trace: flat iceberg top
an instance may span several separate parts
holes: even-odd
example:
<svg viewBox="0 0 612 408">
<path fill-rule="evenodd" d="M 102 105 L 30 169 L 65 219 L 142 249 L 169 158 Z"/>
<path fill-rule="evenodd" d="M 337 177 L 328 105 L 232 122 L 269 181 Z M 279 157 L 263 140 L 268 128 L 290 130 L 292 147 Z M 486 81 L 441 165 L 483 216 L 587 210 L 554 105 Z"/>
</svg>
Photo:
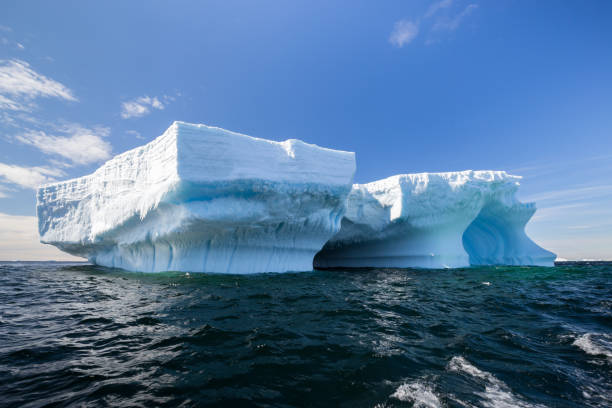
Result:
<svg viewBox="0 0 612 408">
<path fill-rule="evenodd" d="M 215 127 L 177 122 L 170 127 L 177 134 L 178 160 L 178 174 L 183 179 L 196 182 L 209 181 L 221 181 L 247 179 L 259 179 L 277 182 L 304 183 L 314 183 L 330 185 L 346 185 L 348 174 L 352 175 L 355 170 L 355 153 L 324 148 L 295 139 L 278 142 L 253 137 Z"/>
<path fill-rule="evenodd" d="M 285 219 L 306 210 L 306 206 L 294 205 L 288 208 L 282 198 L 296 196 L 304 204 L 308 195 L 324 200 L 328 197 L 344 201 L 349 191 L 356 165 L 354 153 L 324 148 L 297 140 L 278 142 L 252 137 L 211 126 L 174 122 L 163 134 L 147 144 L 118 155 L 105 163 L 92 174 L 70 180 L 44 185 L 37 191 L 37 208 L 40 235 L 43 242 L 83 245 L 107 240 L 114 246 L 117 234 L 121 233 L 124 240 L 127 224 L 133 232 L 150 213 L 160 206 L 177 206 L 184 209 L 199 203 L 207 209 L 199 211 L 198 217 L 221 219 L 242 219 L 255 212 L 254 220 Z M 160 236 L 183 227 L 176 220 L 188 220 L 192 209 L 155 226 L 154 231 Z M 138 237 L 129 240 L 146 239 L 147 230 L 141 228 Z"/>
<path fill-rule="evenodd" d="M 115 169 L 119 168 L 133 178 L 143 176 L 136 171 L 146 170 L 146 176 L 155 179 L 169 175 L 169 171 L 182 180 L 197 182 L 206 182 L 259 179 L 272 182 L 309 183 L 332 185 L 345 185 L 347 181 L 347 174 L 353 175 L 356 167 L 354 152 L 330 149 L 307 143 L 297 139 L 290 139 L 280 142 L 254 137 L 211 126 L 176 121 L 160 136 L 146 144 L 120 154 L 105 163 L 91 175 L 69 180 L 47 184 L 40 187 L 77 182 L 86 178 L 105 179 L 114 179 Z M 163 168 L 162 175 L 149 165 L 144 170 L 141 165 L 142 159 L 155 159 L 159 168 Z"/>
<path fill-rule="evenodd" d="M 469 183 L 477 183 L 481 185 L 488 185 L 497 181 L 505 182 L 508 181 L 517 181 L 522 178 L 519 176 L 509 175 L 506 171 L 484 170 L 463 170 L 465 171 L 442 172 L 403 174 L 396 175 L 383 179 L 360 185 L 368 190 L 373 191 L 383 189 L 400 185 L 404 187 L 411 186 L 415 188 L 415 192 L 422 191 L 430 184 L 442 183 L 454 187 L 460 186 Z"/>
</svg>

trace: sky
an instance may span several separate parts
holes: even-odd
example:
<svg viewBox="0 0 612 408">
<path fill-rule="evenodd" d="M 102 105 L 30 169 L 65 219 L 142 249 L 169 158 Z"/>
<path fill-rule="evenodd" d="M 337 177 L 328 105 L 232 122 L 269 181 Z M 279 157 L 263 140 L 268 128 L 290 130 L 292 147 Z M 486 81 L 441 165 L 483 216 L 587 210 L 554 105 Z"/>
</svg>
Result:
<svg viewBox="0 0 612 408">
<path fill-rule="evenodd" d="M 357 152 L 356 182 L 363 183 L 401 173 L 493 169 L 522 176 L 519 199 L 536 202 L 538 210 L 526 230 L 537 243 L 567 259 L 612 259 L 612 12 L 612 1 L 449 0 L 433 1 L 204 1 L 54 2 L 3 0 L 0 4 L 0 260 L 66 260 L 72 257 L 38 242 L 35 188 L 42 183 L 87 175 L 112 156 L 153 140 L 175 120 L 212 125 L 271 140 L 299 139 L 322 146 Z"/>
</svg>

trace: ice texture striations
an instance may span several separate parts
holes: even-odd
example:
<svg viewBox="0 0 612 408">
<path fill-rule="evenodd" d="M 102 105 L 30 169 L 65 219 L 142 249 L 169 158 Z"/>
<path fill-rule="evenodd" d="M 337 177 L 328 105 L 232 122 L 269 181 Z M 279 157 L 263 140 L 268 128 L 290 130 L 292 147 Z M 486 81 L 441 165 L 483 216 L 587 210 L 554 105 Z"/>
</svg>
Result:
<svg viewBox="0 0 612 408">
<path fill-rule="evenodd" d="M 89 176 L 42 186 L 37 193 L 37 210 L 41 240 L 73 255 L 84 257 L 96 264 L 136 271 L 191 271 L 233 273 L 273 272 L 311 270 L 314 256 L 339 229 L 355 168 L 354 153 L 323 148 L 296 140 L 277 142 L 255 138 L 213 127 L 174 122 L 165 133 L 148 144 L 116 156 Z"/>
<path fill-rule="evenodd" d="M 552 266 L 555 258 L 554 254 L 539 247 L 525 234 L 524 227 L 536 210 L 534 203 L 520 203 L 515 196 L 520 177 L 509 175 L 502 171 L 464 171 L 444 173 L 429 173 L 398 175 L 370 183 L 352 186 L 340 232 L 329 241 L 315 259 L 315 267 L 402 267 L 447 268 L 475 265 L 531 265 Z"/>
</svg>

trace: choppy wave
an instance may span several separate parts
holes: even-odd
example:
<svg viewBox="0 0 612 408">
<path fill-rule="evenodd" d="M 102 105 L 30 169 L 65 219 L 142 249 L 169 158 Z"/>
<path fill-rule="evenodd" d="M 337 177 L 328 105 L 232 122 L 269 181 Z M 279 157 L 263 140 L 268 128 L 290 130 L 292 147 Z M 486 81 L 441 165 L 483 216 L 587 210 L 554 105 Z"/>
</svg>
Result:
<svg viewBox="0 0 612 408">
<path fill-rule="evenodd" d="M 612 363 L 612 334 L 606 333 L 586 333 L 576 338 L 572 344 L 578 347 L 586 353 L 590 355 L 607 357 L 608 361 Z"/>
<path fill-rule="evenodd" d="M 400 385 L 390 397 L 406 402 L 411 402 L 414 408 L 439 408 L 442 406 L 439 398 L 436 394 L 431 386 L 420 381 L 414 381 L 416 382 L 407 383 Z"/>
<path fill-rule="evenodd" d="M 544 408 L 544 405 L 530 403 L 513 393 L 510 387 L 490 373 L 479 369 L 470 363 L 461 356 L 454 356 L 448 364 L 448 370 L 464 373 L 478 380 L 485 387 L 483 392 L 478 391 L 474 393 L 481 397 L 482 407 L 501 408 Z"/>
<path fill-rule="evenodd" d="M 245 276 L 172 273 L 138 274 L 87 265 L 32 263 L 0 264 L 0 406 L 201 406 L 442 407 L 612 407 L 611 320 L 612 267 L 608 266 L 571 266 L 551 268 L 505 267 L 444 270 L 360 270 Z"/>
</svg>

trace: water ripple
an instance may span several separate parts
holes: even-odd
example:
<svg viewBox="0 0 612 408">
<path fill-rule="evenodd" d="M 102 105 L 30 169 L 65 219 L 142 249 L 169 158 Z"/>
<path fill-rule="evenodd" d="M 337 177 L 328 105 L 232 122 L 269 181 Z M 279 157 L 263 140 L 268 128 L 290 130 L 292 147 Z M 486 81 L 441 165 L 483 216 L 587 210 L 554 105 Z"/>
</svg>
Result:
<svg viewBox="0 0 612 408">
<path fill-rule="evenodd" d="M 375 406 L 470 407 L 493 406 L 546 407 L 599 407 L 612 405 L 612 268 L 604 266 L 541 268 L 478 268 L 436 271 L 383 269 L 239 276 L 173 273 L 137 274 L 87 265 L 48 263 L 0 263 L 0 406 L 280 406 Z"/>
</svg>

